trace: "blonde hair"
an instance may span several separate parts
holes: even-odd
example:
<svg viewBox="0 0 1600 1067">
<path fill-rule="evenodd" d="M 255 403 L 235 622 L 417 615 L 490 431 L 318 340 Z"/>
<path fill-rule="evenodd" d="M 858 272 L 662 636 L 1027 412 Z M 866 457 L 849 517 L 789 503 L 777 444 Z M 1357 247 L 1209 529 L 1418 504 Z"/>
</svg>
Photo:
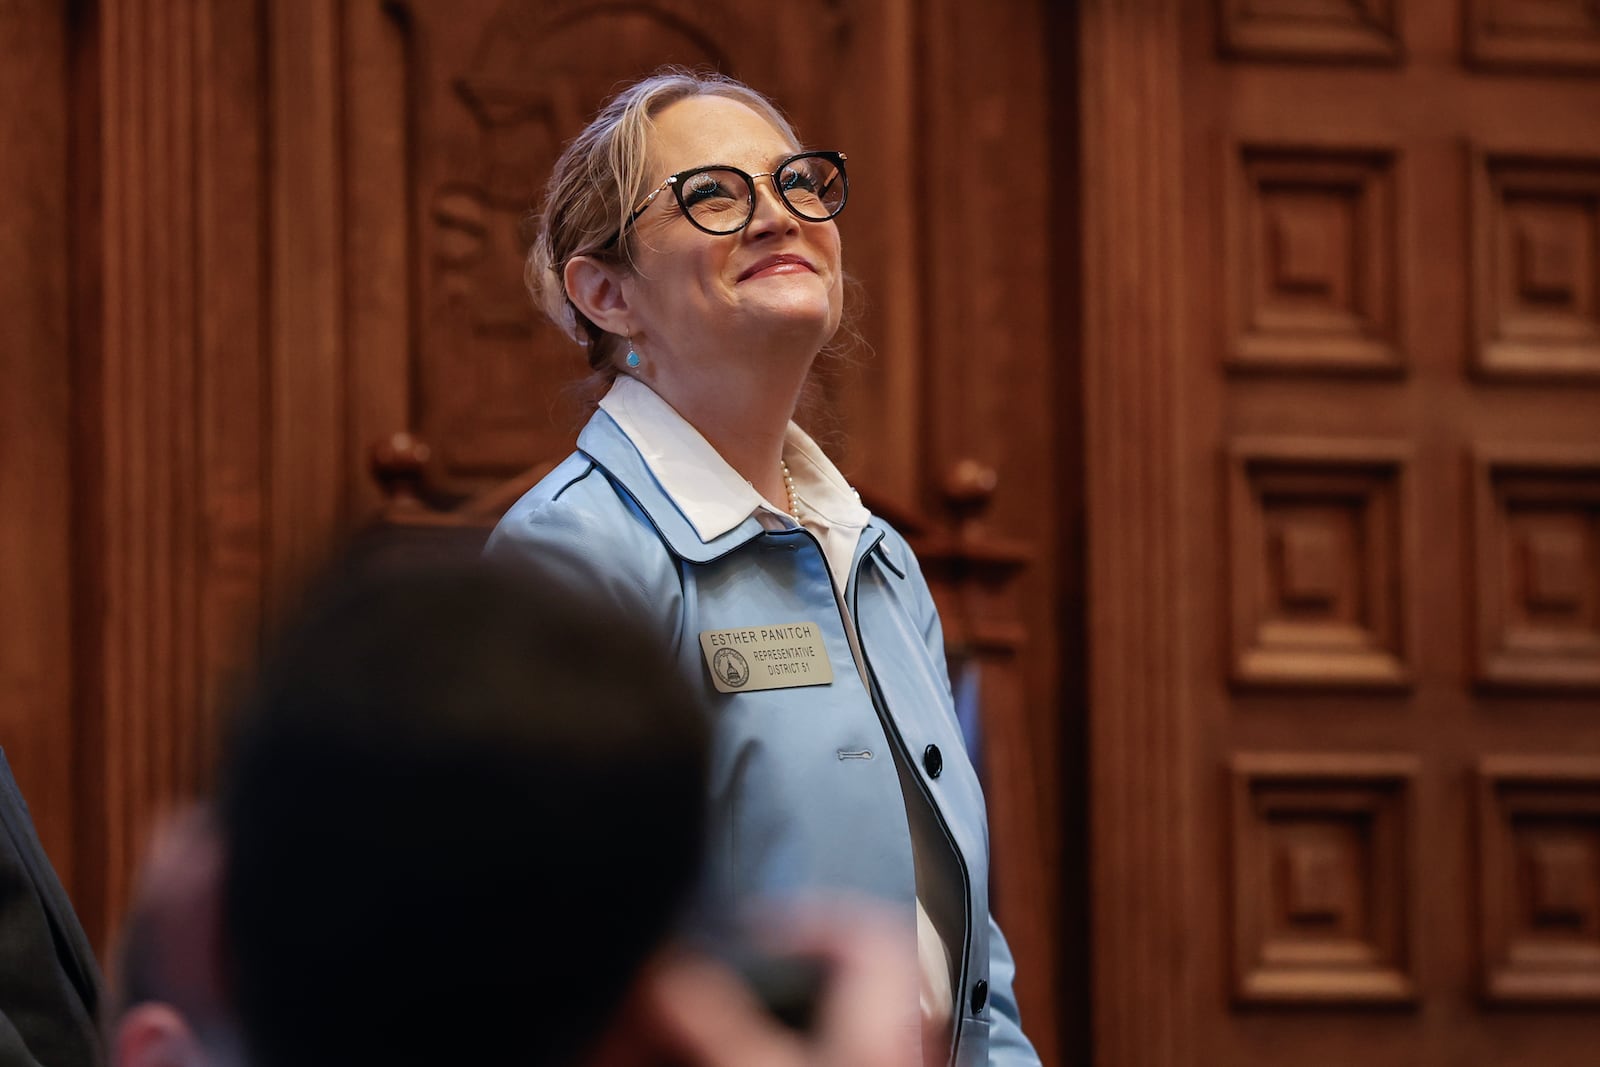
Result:
<svg viewBox="0 0 1600 1067">
<path fill-rule="evenodd" d="M 624 340 L 603 330 L 581 313 L 566 293 L 563 275 L 567 262 L 581 254 L 607 259 L 628 264 L 628 237 L 618 238 L 650 181 L 646 152 L 654 116 L 674 102 L 697 96 L 721 96 L 744 104 L 763 116 L 798 149 L 801 142 L 782 112 L 761 93 L 725 75 L 667 66 L 618 92 L 567 146 L 553 168 L 525 266 L 525 282 L 535 302 L 562 331 L 587 348 L 590 368 L 609 379 L 617 373 L 615 359 Z"/>
</svg>

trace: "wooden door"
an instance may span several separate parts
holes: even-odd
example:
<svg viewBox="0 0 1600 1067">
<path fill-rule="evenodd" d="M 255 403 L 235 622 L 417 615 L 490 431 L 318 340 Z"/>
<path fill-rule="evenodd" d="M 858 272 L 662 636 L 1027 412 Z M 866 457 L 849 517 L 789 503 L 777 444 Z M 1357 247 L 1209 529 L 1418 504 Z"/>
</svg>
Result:
<svg viewBox="0 0 1600 1067">
<path fill-rule="evenodd" d="M 1100 91 L 1137 75 L 1157 133 L 1138 135 L 1148 164 L 1173 168 L 1128 194 L 1101 185 L 1091 136 L 1085 179 L 1114 210 L 1139 202 L 1155 210 L 1116 238 L 1147 245 L 1130 253 L 1091 246 L 1107 265 L 1149 269 L 1148 324 L 1090 308 L 1089 390 L 1117 404 L 1099 340 L 1133 335 L 1132 379 L 1153 385 L 1142 441 L 1106 421 L 1090 434 L 1090 507 L 1120 511 L 1150 563 L 1144 588 L 1120 545 L 1090 538 L 1091 587 L 1102 551 L 1112 567 L 1103 592 L 1166 615 L 1122 622 L 1090 660 L 1112 672 L 1090 702 L 1096 721 L 1119 715 L 1100 698 L 1133 697 L 1133 724 L 1097 726 L 1093 759 L 1126 769 L 1143 743 L 1156 753 L 1142 778 L 1158 828 L 1137 822 L 1135 787 L 1101 777 L 1097 917 L 1106 921 L 1097 966 L 1102 1063 L 1492 1065 L 1594 1062 L 1600 1051 L 1600 9 L 1578 2 L 1220 2 L 1088 5 L 1086 104 L 1108 142 L 1127 137 Z M 1119 643 L 1155 638 L 1151 682 L 1117 680 Z M 1115 501 L 1101 465 L 1167 481 Z M 1141 1035 L 1115 998 L 1146 996 L 1154 1023 Z M 1115 902 L 1119 875 L 1166 915 Z M 1132 443 L 1134 460 L 1096 450 Z"/>
</svg>

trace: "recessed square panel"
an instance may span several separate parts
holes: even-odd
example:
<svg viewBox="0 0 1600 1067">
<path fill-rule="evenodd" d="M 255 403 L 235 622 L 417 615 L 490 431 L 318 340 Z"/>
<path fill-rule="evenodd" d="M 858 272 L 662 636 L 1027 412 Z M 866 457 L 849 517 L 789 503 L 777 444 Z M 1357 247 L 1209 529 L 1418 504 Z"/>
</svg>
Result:
<svg viewBox="0 0 1600 1067">
<path fill-rule="evenodd" d="M 1518 688 L 1600 690 L 1600 450 L 1500 449 L 1481 449 L 1475 461 L 1477 553 L 1478 677 L 1485 684 Z"/>
<path fill-rule="evenodd" d="M 1478 67 L 1524 70 L 1538 74 L 1554 71 L 1584 72 L 1600 70 L 1600 5 L 1591 0 L 1468 0 L 1465 43 L 1468 59 Z"/>
<path fill-rule="evenodd" d="M 1229 331 L 1227 362 L 1235 369 L 1361 373 L 1397 373 L 1403 368 L 1398 335 L 1401 277 L 1396 230 L 1394 155 L 1390 150 L 1311 149 L 1255 145 L 1239 148 L 1230 218 Z"/>
<path fill-rule="evenodd" d="M 1232 771 L 1232 872 L 1234 996 L 1242 1002 L 1404 1002 L 1415 997 L 1413 930 L 1410 897 L 1412 760 L 1408 757 L 1257 754 L 1236 757 Z"/>
<path fill-rule="evenodd" d="M 1237 58 L 1319 60 L 1350 63 L 1395 63 L 1403 54 L 1397 28 L 1399 0 L 1220 0 L 1219 14 L 1222 53 Z"/>
<path fill-rule="evenodd" d="M 1326 687 L 1399 687 L 1410 681 L 1407 582 L 1405 448 L 1391 443 L 1259 439 L 1235 443 L 1229 456 L 1232 636 L 1232 679 L 1238 684 Z"/>
<path fill-rule="evenodd" d="M 1563 757 L 1505 757 L 1486 761 L 1481 769 L 1479 795 L 1482 975 L 1485 994 L 1492 1000 L 1519 1002 L 1600 1002 L 1600 759 Z"/>
<path fill-rule="evenodd" d="M 1481 153 L 1475 157 L 1474 238 L 1475 368 L 1485 376 L 1600 380 L 1600 157 L 1581 159 Z"/>
</svg>

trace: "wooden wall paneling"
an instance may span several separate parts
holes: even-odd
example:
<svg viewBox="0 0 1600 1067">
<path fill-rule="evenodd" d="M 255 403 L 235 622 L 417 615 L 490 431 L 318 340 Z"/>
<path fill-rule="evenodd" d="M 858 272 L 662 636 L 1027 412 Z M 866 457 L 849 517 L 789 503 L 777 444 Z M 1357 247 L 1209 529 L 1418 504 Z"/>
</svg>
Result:
<svg viewBox="0 0 1600 1067">
<path fill-rule="evenodd" d="M 1473 768 L 1496 755 L 1593 749 L 1591 567 L 1596 393 L 1581 365 L 1593 346 L 1595 78 L 1475 71 L 1460 62 L 1468 16 L 1492 7 L 1500 24 L 1571 20 L 1585 4 L 1495 3 L 1394 4 L 1403 60 L 1391 66 L 1266 61 L 1218 48 L 1215 17 L 1185 4 L 1185 211 L 1180 221 L 1192 294 L 1185 321 L 1206 343 L 1187 379 L 1185 417 L 1198 455 L 1248 437 L 1340 441 L 1346 464 L 1366 450 L 1366 475 L 1255 451 L 1233 463 L 1234 522 L 1220 523 L 1228 478 L 1189 496 L 1187 548 L 1199 565 L 1186 578 L 1197 627 L 1252 620 L 1246 634 L 1193 642 L 1191 682 L 1199 768 L 1233 764 L 1237 753 L 1292 753 L 1295 761 L 1405 756 L 1414 761 L 1415 828 L 1405 873 L 1415 879 L 1414 950 L 1401 966 L 1369 967 L 1400 953 L 1367 936 L 1365 958 L 1336 968 L 1317 923 L 1353 924 L 1348 855 L 1382 869 L 1373 829 L 1384 821 L 1379 793 L 1339 788 L 1321 795 L 1284 778 L 1264 782 L 1249 793 L 1267 819 L 1252 827 L 1257 857 L 1277 840 L 1287 856 L 1272 892 L 1245 897 L 1202 865 L 1192 878 L 1195 1063 L 1532 1065 L 1585 1057 L 1595 1045 L 1595 1013 L 1530 996 L 1511 1009 L 1485 999 L 1484 945 L 1501 954 L 1491 968 L 1513 985 L 1571 981 L 1551 961 L 1588 945 L 1590 877 L 1575 875 L 1592 854 L 1593 818 L 1576 788 L 1552 811 L 1547 784 L 1498 786 L 1498 838 L 1475 816 Z M 1356 313 L 1304 339 L 1315 370 L 1284 359 L 1239 364 L 1229 301 L 1263 291 L 1214 271 L 1253 247 L 1273 283 L 1259 309 L 1311 315 L 1386 273 L 1388 303 L 1344 306 Z M 1396 631 L 1367 625 L 1367 683 L 1333 683 L 1328 654 L 1341 599 L 1358 586 L 1369 619 L 1415 617 Z M 1495 877 L 1516 884 L 1489 939 L 1470 887 L 1487 882 L 1472 847 L 1500 848 Z M 1353 375 L 1348 342 L 1368 329 L 1390 349 L 1388 374 Z M 1205 856 L 1227 856 L 1212 804 L 1201 791 L 1198 837 Z M 1261 192 L 1259 218 L 1280 229 L 1275 248 L 1240 207 L 1239 186 Z M 1361 523 L 1360 551 L 1349 551 L 1360 514 L 1399 514 L 1400 525 Z M 1233 574 L 1218 581 L 1203 563 L 1233 556 Z M 1351 801 L 1336 833 L 1332 801 Z M 1369 198 L 1390 206 L 1372 215 L 1357 207 Z M 1376 220 L 1360 238 L 1352 221 Z M 1284 1001 L 1315 994 L 1315 1007 Z"/>
<path fill-rule="evenodd" d="M 1035 4 L 999 4 L 981 10 L 951 2 L 923 9 L 919 96 L 922 138 L 912 165 L 919 180 L 900 183 L 895 199 L 913 201 L 920 225 L 925 340 L 917 349 L 923 412 L 922 498 L 934 515 L 954 511 L 961 537 L 973 556 L 942 611 L 954 619 L 981 671 L 985 786 L 989 805 L 995 909 L 1018 961 L 1017 993 L 1024 1023 L 1046 1063 L 1060 1063 L 1083 1035 L 1061 1033 L 1062 871 L 1061 748 L 1063 732 L 1079 725 L 1065 720 L 1056 653 L 1059 629 L 1057 540 L 1078 504 L 1059 487 L 1063 453 L 1059 437 L 1061 378 L 1071 373 L 1071 318 L 1050 302 L 1054 223 L 1062 193 L 1051 142 L 1073 131 L 1048 129 L 1044 12 Z M 983 196 L 945 203 L 939 194 L 971 191 L 986 184 Z M 962 510 L 986 506 L 980 524 Z"/>
<path fill-rule="evenodd" d="M 824 73 L 815 93 L 830 101 L 826 128 L 801 127 L 800 135 L 812 144 L 833 143 L 850 157 L 851 203 L 839 220 L 846 269 L 860 286 L 847 291 L 847 328 L 860 332 L 864 344 L 841 336 L 838 357 L 820 359 L 818 369 L 832 417 L 810 420 L 832 458 L 848 476 L 878 497 L 912 510 L 919 502 L 929 459 L 925 451 L 923 394 L 930 366 L 925 343 L 923 264 L 929 207 L 915 180 L 921 146 L 919 73 L 924 60 L 917 45 L 922 16 L 905 0 L 875 4 L 852 5 L 841 65 Z"/>
<path fill-rule="evenodd" d="M 0 602 L 7 606 L 0 628 L 0 746 L 29 804 L 43 844 L 69 892 L 74 886 L 73 829 L 74 825 L 71 612 L 73 526 L 72 522 L 70 304 L 68 165 L 68 39 L 61 5 L 47 0 L 0 5 L 0 145 L 0 297 L 0 515 Z"/>
<path fill-rule="evenodd" d="M 341 107 L 343 29 L 338 7 L 311 0 L 286 0 L 267 5 L 269 127 L 270 131 L 268 321 L 270 325 L 268 422 L 267 426 L 269 592 L 278 604 L 323 564 L 347 525 L 351 456 L 363 450 L 348 438 L 350 387 L 345 342 L 346 284 Z"/>
<path fill-rule="evenodd" d="M 237 681 L 253 662 L 264 620 L 268 578 L 266 477 L 268 414 L 267 207 L 266 59 L 265 12 L 258 0 L 206 0 L 192 5 L 196 22 L 196 254 L 197 258 L 199 493 L 199 670 L 204 688 L 201 714 L 190 742 L 203 765 L 217 749 L 220 719 Z"/>
<path fill-rule="evenodd" d="M 340 119 L 343 154 L 344 278 L 344 342 L 349 368 L 349 447 L 343 453 L 351 517 L 363 519 L 381 507 L 382 495 L 368 468 L 370 448 L 395 432 L 413 427 L 412 369 L 417 351 L 414 300 L 416 237 L 410 208 L 414 194 L 415 162 L 411 140 L 413 25 L 405 5 L 372 1 L 341 4 L 343 48 Z"/>
<path fill-rule="evenodd" d="M 1191 702 L 1180 671 L 1187 658 L 1179 508 L 1183 446 L 1180 400 L 1184 367 L 1196 358 L 1182 331 L 1184 290 L 1178 232 L 1166 222 L 1180 217 L 1180 5 L 1174 0 L 1086 0 L 1080 7 L 1083 294 L 1083 399 L 1088 569 L 1089 725 L 1093 1018 L 1095 1062 L 1110 1067 L 1159 1067 L 1191 1063 L 1200 1041 L 1189 969 L 1188 888 L 1197 869 L 1192 843 L 1202 836 L 1191 822 Z"/>
<path fill-rule="evenodd" d="M 80 471 L 95 499 L 80 515 L 83 573 L 92 584 L 79 599 L 87 616 L 76 655 L 90 659 L 76 713 L 88 721 L 78 786 L 84 796 L 79 861 L 103 875 L 78 888 L 90 934 L 102 945 L 119 912 L 142 844 L 156 811 L 203 774 L 201 619 L 199 363 L 195 120 L 198 41 L 194 6 L 130 0 L 101 7 L 98 40 L 102 170 L 99 178 L 102 304 L 89 312 L 104 322 L 97 352 L 80 357 L 95 381 L 80 381 L 88 407 Z"/>
<path fill-rule="evenodd" d="M 771 55 L 757 52 L 777 29 L 765 21 L 759 33 L 747 26 L 748 11 L 740 5 L 693 5 L 672 0 L 623 7 L 576 0 L 540 5 L 475 0 L 460 5 L 403 4 L 409 49 L 407 76 L 413 188 L 410 209 L 415 236 L 410 269 L 416 296 L 416 342 L 412 369 L 413 427 L 433 448 L 432 484 L 452 494 L 473 493 L 568 452 L 583 414 L 568 390 L 587 373 L 582 351 L 533 307 L 522 282 L 526 215 L 538 205 L 544 184 L 561 149 L 617 87 L 669 62 L 746 74 L 759 86 L 771 73 Z M 790 37 L 794 48 L 804 47 L 804 29 Z"/>
</svg>

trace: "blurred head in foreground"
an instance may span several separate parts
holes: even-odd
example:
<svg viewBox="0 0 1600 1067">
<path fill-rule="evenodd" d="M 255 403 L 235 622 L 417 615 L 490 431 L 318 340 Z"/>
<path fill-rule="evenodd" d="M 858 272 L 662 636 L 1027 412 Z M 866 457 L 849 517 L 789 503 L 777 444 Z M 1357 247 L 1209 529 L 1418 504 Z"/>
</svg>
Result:
<svg viewBox="0 0 1600 1067">
<path fill-rule="evenodd" d="M 240 718 L 223 765 L 217 818 L 226 847 L 222 897 L 231 995 L 251 1067 L 315 1067 L 322 1064 L 580 1063 L 625 1002 L 636 975 L 666 937 L 699 866 L 709 726 L 662 649 L 631 621 L 600 614 L 581 597 L 538 576 L 472 564 L 440 569 L 352 573 L 314 596 L 268 657 Z"/>
</svg>

